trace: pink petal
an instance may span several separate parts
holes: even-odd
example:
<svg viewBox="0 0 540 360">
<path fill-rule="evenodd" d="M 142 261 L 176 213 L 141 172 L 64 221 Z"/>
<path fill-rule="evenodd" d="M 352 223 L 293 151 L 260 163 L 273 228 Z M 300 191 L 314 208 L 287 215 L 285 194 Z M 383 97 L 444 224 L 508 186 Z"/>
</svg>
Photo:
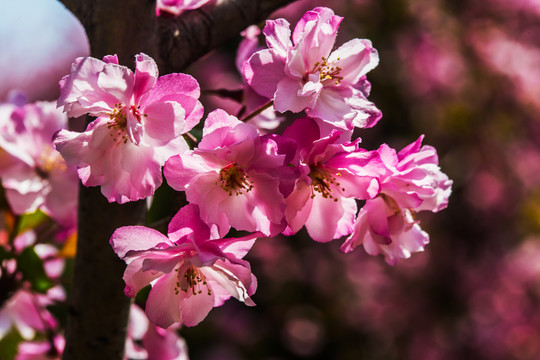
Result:
<svg viewBox="0 0 540 360">
<path fill-rule="evenodd" d="M 273 20 L 267 20 L 264 28 L 263 33 L 266 39 L 266 43 L 269 49 L 273 50 L 274 54 L 282 59 L 286 59 L 288 51 L 292 46 L 290 38 L 291 37 L 290 24 L 284 19 L 280 19 Z"/>
<path fill-rule="evenodd" d="M 307 92 L 305 96 L 301 96 L 304 87 L 301 81 L 287 77 L 281 80 L 277 86 L 274 103 L 274 108 L 280 112 L 291 111 L 296 113 L 302 111 L 312 103 L 316 98 L 317 92 Z"/>
<path fill-rule="evenodd" d="M 112 236 L 111 235 L 110 243 L 117 255 L 121 258 L 125 258 L 127 253 L 130 251 L 147 250 L 153 248 L 162 243 L 167 244 L 172 246 L 174 244 L 166 236 L 156 230 L 142 226 L 126 226 L 116 229 Z"/>
<path fill-rule="evenodd" d="M 332 53 L 328 59 L 328 62 L 342 68 L 339 74 L 343 79 L 341 85 L 351 86 L 357 83 L 361 78 L 378 65 L 379 61 L 378 53 L 373 47 L 370 40 L 354 39 L 345 43 Z"/>
<path fill-rule="evenodd" d="M 184 131 L 187 131 L 200 121 L 203 114 L 203 109 L 198 99 L 200 95 L 200 88 L 198 82 L 190 75 L 179 73 L 174 73 L 162 76 L 158 78 L 155 86 L 141 97 L 140 102 L 141 108 L 144 108 L 150 104 L 169 101 L 179 103 L 185 111 L 185 118 L 186 126 L 184 126 Z"/>
<path fill-rule="evenodd" d="M 324 198 L 317 194 L 313 200 L 313 203 L 310 214 L 305 225 L 308 232 L 313 240 L 320 242 L 328 242 L 334 239 L 340 232 L 338 224 L 343 217 L 350 221 L 350 231 L 352 231 L 352 223 L 354 220 L 354 212 L 353 215 L 353 219 L 350 219 L 350 214 L 345 211 L 345 209 L 350 210 L 349 207 L 345 206 L 342 203 L 343 198 L 338 198 L 337 202 L 332 199 Z M 346 199 L 350 201 L 355 199 Z"/>
<path fill-rule="evenodd" d="M 243 71 L 246 81 L 257 93 L 268 98 L 273 98 L 279 81 L 285 76 L 284 72 L 285 60 L 269 49 L 265 49 L 257 52 L 252 55 L 248 61 L 244 64 Z"/>
<path fill-rule="evenodd" d="M 188 204 L 180 209 L 170 222 L 168 228 L 168 234 L 171 241 L 178 242 L 188 235 L 192 234 L 192 238 L 195 243 L 200 243 L 209 239 L 210 235 L 210 230 L 207 224 L 201 220 L 198 206 L 194 204 Z"/>
<path fill-rule="evenodd" d="M 124 66 L 113 64 L 105 64 L 102 71 L 98 74 L 97 84 L 101 90 L 115 97 L 121 103 L 128 104 L 133 91 L 133 86 L 134 76 L 133 72 Z"/>
<path fill-rule="evenodd" d="M 134 80 L 133 91 L 135 102 L 136 104 L 141 95 L 153 88 L 156 83 L 158 76 L 158 70 L 157 66 L 155 62 L 152 58 L 147 55 L 143 53 L 140 53 L 135 56 L 136 62 L 136 68 Z"/>
<path fill-rule="evenodd" d="M 152 288 L 147 299 L 145 311 L 150 321 L 155 324 L 163 328 L 167 328 L 176 322 L 181 322 L 182 319 L 180 307 L 185 295 L 177 286 L 178 279 L 178 275 L 175 271 L 164 275 L 158 279 Z"/>
<path fill-rule="evenodd" d="M 128 263 L 125 270 L 123 275 L 123 279 L 126 285 L 124 289 L 125 295 L 129 297 L 135 297 L 140 290 L 144 287 L 150 284 L 151 282 L 160 277 L 163 276 L 163 272 L 148 270 L 150 271 L 142 271 L 143 262 L 146 259 L 142 258 L 136 258 Z"/>
<path fill-rule="evenodd" d="M 160 102 L 147 105 L 143 110 L 146 116 L 143 122 L 145 139 L 145 143 L 150 146 L 160 146 L 165 144 L 184 133 L 183 129 L 185 116 L 185 111 L 179 103 L 175 102 Z"/>
</svg>

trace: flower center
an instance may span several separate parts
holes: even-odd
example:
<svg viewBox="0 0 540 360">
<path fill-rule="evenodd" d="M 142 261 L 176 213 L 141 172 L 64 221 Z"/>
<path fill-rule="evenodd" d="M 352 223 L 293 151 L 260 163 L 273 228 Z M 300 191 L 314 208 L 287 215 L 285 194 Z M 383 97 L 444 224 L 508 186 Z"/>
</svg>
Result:
<svg viewBox="0 0 540 360">
<path fill-rule="evenodd" d="M 112 137 L 115 142 L 121 141 L 125 144 L 129 140 L 129 136 L 127 134 L 127 111 L 131 111 L 136 120 L 140 123 L 142 122 L 142 118 L 147 116 L 147 114 L 142 114 L 140 111 L 140 106 L 136 105 L 131 105 L 128 110 L 127 106 L 121 103 L 117 103 L 112 111 L 108 114 L 110 118 L 110 122 L 107 124 L 107 128 L 111 130 L 110 136 Z"/>
<path fill-rule="evenodd" d="M 107 129 L 111 130 L 110 135 L 113 139 L 113 141 L 118 142 L 120 141 L 126 144 L 129 138 L 126 131 L 127 123 L 126 106 L 121 103 L 117 103 L 111 113 L 108 113 L 111 121 L 107 125 Z"/>
<path fill-rule="evenodd" d="M 175 293 L 177 296 L 180 290 L 186 293 L 189 291 L 194 295 L 202 294 L 203 290 L 201 288 L 202 286 L 206 287 L 207 295 L 211 296 L 211 291 L 208 285 L 208 283 L 205 275 L 201 272 L 199 268 L 192 265 L 190 265 L 186 270 L 182 277 L 176 284 Z"/>
<path fill-rule="evenodd" d="M 246 172 L 244 168 L 240 166 L 236 163 L 233 163 L 221 169 L 219 173 L 220 177 L 219 184 L 222 189 L 229 193 L 229 196 L 232 196 L 234 192 L 236 196 L 243 194 L 242 189 L 248 192 L 254 187 L 252 182 Z"/>
<path fill-rule="evenodd" d="M 65 172 L 67 169 L 67 165 L 65 161 L 58 151 L 57 151 L 51 146 L 45 146 L 42 150 L 37 161 L 35 170 L 38 175 L 43 179 L 48 178 L 50 173 L 55 172 Z"/>
<path fill-rule="evenodd" d="M 329 64 L 326 58 L 322 57 L 321 61 L 315 63 L 313 69 L 311 73 L 319 72 L 320 81 L 324 84 L 327 83 L 332 82 L 336 85 L 340 84 L 344 77 L 338 76 L 342 68 L 338 66 L 333 66 Z M 339 56 L 336 60 L 340 60 Z"/>
<path fill-rule="evenodd" d="M 333 175 L 327 170 L 316 164 L 312 164 L 310 167 L 310 172 L 308 175 L 312 181 L 311 185 L 312 189 L 312 193 L 311 198 L 315 197 L 317 192 L 321 194 L 323 198 L 332 199 L 336 202 L 339 200 L 331 194 L 333 193 L 333 188 L 340 186 L 340 183 L 335 180 L 342 175 L 340 173 L 336 173 L 335 176 Z M 342 188 L 340 189 L 343 191 L 346 189 Z"/>
</svg>

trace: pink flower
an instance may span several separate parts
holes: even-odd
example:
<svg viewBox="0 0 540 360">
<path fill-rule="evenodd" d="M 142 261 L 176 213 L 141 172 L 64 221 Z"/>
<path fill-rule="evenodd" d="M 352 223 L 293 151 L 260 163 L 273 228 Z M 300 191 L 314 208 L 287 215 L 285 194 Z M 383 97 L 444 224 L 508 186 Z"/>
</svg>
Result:
<svg viewBox="0 0 540 360">
<path fill-rule="evenodd" d="M 356 220 L 353 232 L 342 245 L 341 250 L 347 253 L 351 251 L 360 244 L 363 244 L 365 251 L 369 254 L 374 256 L 379 254 L 383 254 L 387 263 L 391 265 L 397 264 L 399 258 L 409 258 L 413 252 L 423 251 L 424 247 L 429 243 L 429 235 L 424 231 L 420 227 L 414 219 L 410 210 L 399 208 L 393 199 L 384 195 L 380 195 L 373 199 L 367 200 L 365 205 L 361 208 Z"/>
<path fill-rule="evenodd" d="M 191 204 L 182 208 L 174 217 L 169 225 L 168 237 L 152 229 L 140 226 L 128 226 L 117 229 L 111 237 L 111 244 L 118 256 L 128 264 L 124 274 L 126 296 L 134 297 L 141 288 L 151 283 L 152 287 L 148 297 L 145 310 L 151 322 L 165 329 L 177 321 L 191 327 L 203 320 L 212 308 L 221 305 L 232 296 L 250 306 L 255 305 L 250 297 L 256 290 L 256 279 L 251 273 L 249 262 L 241 259 L 249 250 L 259 234 L 253 234 L 240 238 L 220 239 L 214 228 L 210 229 L 199 217 L 199 208 Z"/>
<path fill-rule="evenodd" d="M 284 215 L 285 203 L 280 176 L 287 172 L 285 165 L 286 155 L 280 153 L 279 144 L 274 137 L 261 137 L 253 125 L 244 123 L 221 110 L 217 110 L 209 114 L 204 126 L 202 139 L 197 149 L 171 157 L 164 166 L 164 174 L 169 185 L 176 190 L 185 191 L 188 202 L 199 205 L 202 220 L 209 224 L 217 224 L 221 236 L 225 235 L 231 226 L 239 230 L 260 231 L 266 235 L 276 235 L 285 228 Z"/>
<path fill-rule="evenodd" d="M 34 293 L 24 288 L 17 290 L 3 305 L 0 309 L 0 339 L 4 337 L 13 325 L 22 337 L 27 340 L 34 338 L 36 331 L 43 332 L 54 329 L 56 325 L 56 321 L 45 307 L 54 303 L 55 300 L 64 300 L 64 293 L 62 287 L 54 287 L 48 290 L 46 295 Z"/>
<path fill-rule="evenodd" d="M 4 159 L 0 162 L 0 174 L 9 204 L 14 213 L 19 214 L 31 213 L 39 209 L 65 227 L 73 227 L 76 223 L 78 181 L 75 166 L 68 166 L 58 151 L 54 149 L 51 139 L 54 133 L 59 130 L 67 127 L 67 117 L 56 109 L 55 103 L 50 102 L 38 102 L 19 106 L 9 103 L 0 105 L 0 148 L 5 152 L 0 156 Z"/>
<path fill-rule="evenodd" d="M 436 212 L 446 208 L 451 191 L 452 181 L 440 170 L 438 156 L 435 148 L 428 145 L 422 146 L 423 134 L 418 139 L 401 150 L 398 154 L 384 143 L 378 150 L 381 159 L 385 165 L 386 170 L 379 178 L 381 185 L 381 192 L 393 198 L 401 208 L 409 208 L 414 212 L 425 210 Z"/>
<path fill-rule="evenodd" d="M 157 0 L 156 7 L 156 16 L 167 15 L 179 16 L 182 12 L 199 8 L 214 0 Z"/>
<path fill-rule="evenodd" d="M 398 154 L 384 143 L 377 151 L 384 166 L 373 170 L 379 172 L 380 192 L 377 197 L 367 200 L 365 205 L 360 211 L 357 217 L 353 232 L 346 240 L 340 249 L 344 252 L 349 252 L 362 243 L 366 252 L 372 255 L 384 254 L 387 262 L 392 265 L 396 264 L 399 258 L 409 258 L 413 252 L 422 251 L 429 241 L 429 235 L 422 230 L 413 216 L 413 212 L 425 210 L 436 212 L 444 209 L 447 205 L 451 190 L 452 181 L 439 169 L 437 152 L 433 147 L 420 145 L 424 136 L 420 136 L 417 140 L 403 149 Z"/>
<path fill-rule="evenodd" d="M 170 156 L 188 150 L 187 144 L 181 135 L 193 128 L 202 117 L 203 109 L 198 100 L 200 92 L 198 84 L 191 76 L 184 74 L 169 74 L 158 78 L 158 70 L 154 60 L 142 53 L 136 56 L 136 72 L 118 64 L 117 56 L 106 56 L 102 61 L 92 58 L 79 58 L 73 63 L 71 73 L 60 81 L 61 93 L 58 103 L 70 117 L 77 117 L 87 113 L 98 118 L 82 133 L 63 130 L 56 134 L 54 144 L 68 163 L 77 165 L 79 176 L 85 186 L 101 186 L 102 193 L 111 201 L 123 203 L 144 198 L 152 194 L 162 181 L 161 167 Z"/>
<path fill-rule="evenodd" d="M 125 352 L 125 359 L 156 360 L 188 360 L 186 341 L 176 333 L 178 326 L 173 325 L 167 329 L 163 329 L 150 323 L 144 311 L 136 305 L 132 305 L 131 307 L 128 325 Z"/>
<path fill-rule="evenodd" d="M 373 127 L 381 117 L 380 111 L 366 99 L 367 94 L 361 90 L 368 88 L 365 74 L 378 65 L 378 54 L 369 40 L 353 39 L 332 52 L 338 28 L 342 18 L 335 15 L 331 9 L 319 7 L 305 13 L 292 32 L 292 42 L 289 24 L 285 19 L 268 20 L 263 31 L 268 48 L 255 53 L 244 66 L 244 75 L 248 83 L 261 95 L 273 99 L 275 109 L 280 112 L 288 111 L 297 112 L 305 110 L 307 115 L 332 124 L 337 127 L 350 130 L 354 127 Z"/>
<path fill-rule="evenodd" d="M 48 341 L 41 341 L 21 342 L 18 346 L 18 351 L 15 360 L 60 360 L 65 346 L 65 341 L 64 337 L 60 335 L 56 335 Z"/>
<path fill-rule="evenodd" d="M 367 199 L 377 195 L 379 188 L 375 175 L 370 175 L 368 171 L 360 170 L 373 161 L 378 160 L 376 154 L 357 148 L 357 142 L 345 144 L 339 142 L 340 132 L 334 130 L 328 137 L 320 138 L 319 126 L 311 119 L 304 118 L 295 121 L 283 134 L 295 140 L 299 147 L 299 166 L 301 174 L 296 182 L 294 190 L 286 199 L 287 204 L 286 215 L 288 227 L 285 233 L 289 235 L 295 233 L 305 225 L 308 232 L 313 239 L 320 242 L 327 242 L 331 240 L 351 233 L 357 208 L 355 199 Z"/>
</svg>

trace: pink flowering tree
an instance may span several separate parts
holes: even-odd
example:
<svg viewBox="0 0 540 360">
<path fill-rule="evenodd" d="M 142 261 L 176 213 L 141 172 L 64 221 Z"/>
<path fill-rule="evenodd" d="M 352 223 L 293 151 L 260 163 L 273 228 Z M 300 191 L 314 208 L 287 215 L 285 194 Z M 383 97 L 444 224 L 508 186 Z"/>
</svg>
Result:
<svg viewBox="0 0 540 360">
<path fill-rule="evenodd" d="M 361 244 L 369 255 L 382 255 L 391 266 L 425 248 L 430 238 L 413 215 L 421 211 L 438 212 L 447 206 L 453 182 L 440 168 L 436 148 L 422 144 L 425 135 L 398 152 L 384 143 L 376 150 L 365 149 L 357 133 L 376 126 L 383 113 L 370 99 L 369 73 L 379 64 L 379 54 L 369 39 L 351 39 L 338 46 L 336 39 L 343 18 L 327 7 L 316 7 L 303 13 L 293 29 L 284 18 L 267 20 L 262 30 L 266 46 L 258 44 L 259 29 L 253 26 L 289 0 L 194 1 L 165 1 L 136 3 L 125 0 L 88 2 L 69 0 L 63 2 L 78 16 L 87 30 L 92 51 L 90 56 L 77 57 L 60 82 L 56 109 L 50 109 L 50 103 L 23 104 L 15 94 L 11 102 L 0 106 L 0 176 L 13 223 L 2 241 L 0 276 L 9 287 L 0 304 L 0 336 L 15 328 L 25 341 L 19 343 L 19 359 L 185 359 L 187 348 L 176 330 L 197 325 L 231 298 L 252 307 L 258 284 L 248 257 L 257 242 L 271 242 L 273 237 L 291 237 L 304 229 L 309 237 L 320 244 L 345 239 L 340 249 L 347 254 Z M 240 33 L 244 37 L 236 53 L 237 89 L 211 89 L 207 91 L 236 102 L 238 112 L 204 108 L 198 78 L 183 72 L 189 64 Z M 66 258 L 76 252 L 63 333 L 49 309 L 64 301 L 64 292 L 56 293 Z M 38 262 L 41 276 L 33 275 L 20 255 L 26 251 L 29 261 Z M 160 210 L 167 199 L 172 206 L 153 221 L 147 213 Z M 28 216 L 44 217 L 57 226 L 43 230 L 45 219 L 33 224 Z M 38 246 L 50 236 L 59 244 L 52 248 Z M 80 118 L 84 125 L 68 127 L 67 118 Z M 34 241 L 23 231 L 42 230 Z M 110 14 L 130 14 L 120 22 Z M 78 198 L 73 193 L 80 183 Z"/>
</svg>

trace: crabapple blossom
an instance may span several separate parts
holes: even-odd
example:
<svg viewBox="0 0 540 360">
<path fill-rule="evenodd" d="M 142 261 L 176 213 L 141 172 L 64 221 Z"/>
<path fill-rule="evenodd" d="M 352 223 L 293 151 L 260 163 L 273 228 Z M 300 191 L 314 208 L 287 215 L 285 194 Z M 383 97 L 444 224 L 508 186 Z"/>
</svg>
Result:
<svg viewBox="0 0 540 360">
<path fill-rule="evenodd" d="M 274 100 L 274 107 L 278 112 L 291 111 L 297 113 L 305 110 L 307 115 L 320 121 L 330 123 L 336 127 L 349 130 L 355 127 L 373 127 L 382 116 L 380 111 L 366 98 L 369 87 L 365 75 L 377 65 L 379 60 L 377 52 L 369 40 L 353 39 L 332 52 L 341 18 L 335 15 L 331 8 L 319 7 L 305 13 L 291 34 L 289 23 L 285 19 L 268 20 L 263 31 L 268 48 L 254 53 L 244 66 L 243 73 L 248 84 L 261 95 Z"/>
<path fill-rule="evenodd" d="M 156 16 L 168 15 L 177 16 L 181 14 L 182 12 L 199 8 L 208 3 L 215 0 L 157 0 L 156 5 Z"/>
<path fill-rule="evenodd" d="M 331 240 L 351 233 L 357 208 L 355 199 L 367 199 L 377 195 L 379 188 L 378 180 L 367 172 L 361 173 L 358 169 L 364 168 L 370 162 L 378 160 L 376 154 L 357 148 L 358 141 L 346 144 L 339 143 L 341 133 L 335 129 L 328 137 L 321 138 L 319 128 L 314 120 L 307 118 L 297 119 L 285 132 L 284 136 L 294 139 L 298 145 L 300 176 L 296 182 L 294 190 L 286 199 L 287 206 L 286 215 L 288 226 L 284 234 L 290 235 L 297 232 L 304 224 L 311 238 L 320 242 L 327 242 Z"/>
<path fill-rule="evenodd" d="M 432 146 L 422 145 L 423 136 L 420 136 L 417 140 L 404 148 L 398 154 L 384 143 L 377 151 L 384 166 L 374 171 L 379 171 L 380 192 L 377 197 L 367 200 L 357 217 L 353 233 L 346 239 L 341 248 L 345 252 L 350 252 L 358 245 L 363 244 L 365 251 L 371 255 L 384 254 L 387 262 L 392 265 L 396 264 L 399 258 L 409 258 L 412 252 L 422 251 L 429 241 L 429 235 L 422 230 L 413 216 L 413 212 L 428 210 L 436 213 L 446 207 L 451 191 L 452 181 L 448 179 L 447 175 L 440 171 L 436 150 Z"/>
<path fill-rule="evenodd" d="M 212 308 L 221 305 L 232 296 L 250 306 L 255 305 L 250 297 L 256 290 L 256 279 L 251 273 L 249 262 L 242 260 L 260 234 L 256 233 L 239 238 L 219 238 L 215 227 L 210 228 L 199 218 L 199 210 L 196 205 L 190 204 L 180 209 L 170 222 L 167 236 L 147 227 L 137 226 L 127 226 L 119 228 L 113 233 L 110 242 L 114 250 L 127 264 L 124 276 L 126 296 L 134 297 L 141 288 L 149 284 L 153 284 L 146 303 L 146 312 L 150 321 L 162 328 L 166 328 L 177 322 L 190 326 L 196 325 L 204 319 Z"/>
<path fill-rule="evenodd" d="M 42 332 L 56 328 L 57 323 L 46 307 L 57 301 L 65 300 L 63 290 L 59 285 L 48 290 L 47 294 L 40 294 L 32 292 L 24 286 L 15 292 L 3 305 L 0 309 L 0 339 L 3 338 L 13 325 L 17 330 L 23 339 L 30 340 L 35 336 L 36 331 Z"/>
<path fill-rule="evenodd" d="M 168 183 L 173 189 L 186 192 L 187 201 L 199 205 L 202 220 L 209 224 L 217 224 L 221 236 L 225 235 L 231 226 L 239 230 L 258 231 L 271 236 L 278 234 L 285 228 L 284 212 L 285 208 L 284 193 L 287 192 L 279 178 L 290 176 L 290 171 L 285 167 L 287 154 L 281 154 L 279 138 L 273 137 L 261 137 L 253 125 L 241 122 L 237 118 L 218 109 L 209 114 L 203 129 L 203 137 L 197 148 L 191 151 L 171 157 L 164 166 L 164 174 Z"/>
<path fill-rule="evenodd" d="M 342 252 L 350 252 L 361 243 L 368 254 L 373 255 L 383 254 L 387 263 L 394 266 L 400 258 L 409 258 L 413 252 L 423 251 L 424 247 L 429 243 L 429 235 L 424 231 L 420 227 L 414 219 L 410 209 L 402 209 L 398 207 L 393 199 L 384 195 L 380 195 L 373 199 L 366 201 L 366 204 L 361 208 L 354 225 L 354 230 L 341 247 Z"/>
<path fill-rule="evenodd" d="M 122 203 L 142 199 L 153 194 L 162 181 L 161 167 L 170 156 L 187 150 L 188 146 L 181 135 L 192 129 L 202 117 L 203 109 L 199 101 L 200 90 L 197 81 L 189 75 L 177 73 L 165 75 L 158 78 L 158 69 L 153 59 L 140 52 L 136 57 L 136 69 L 134 73 L 126 67 L 118 65 L 117 56 L 105 56 L 102 61 L 89 57 L 76 59 L 72 66 L 71 73 L 61 80 L 58 104 L 71 118 L 87 114 L 97 117 L 82 134 L 62 129 L 55 135 L 54 144 L 68 163 L 77 165 L 79 176 L 85 186 L 101 186 L 101 190 L 110 202 Z"/>
<path fill-rule="evenodd" d="M 15 356 L 15 360 L 60 360 L 65 347 L 65 340 L 63 336 L 60 335 L 56 335 L 48 341 L 27 341 L 19 343 L 17 355 Z"/>
<path fill-rule="evenodd" d="M 0 174 L 9 204 L 13 212 L 17 214 L 31 213 L 40 209 L 64 227 L 73 227 L 76 223 L 76 217 L 78 182 L 75 166 L 68 166 L 58 151 L 54 148 L 51 140 L 54 133 L 59 130 L 67 127 L 67 116 L 57 109 L 54 102 L 38 102 L 21 105 L 7 103 L 0 105 L 0 147 L 3 151 L 0 155 Z"/>
<path fill-rule="evenodd" d="M 163 329 L 150 323 L 146 315 L 142 309 L 136 305 L 132 303 L 130 310 L 125 348 L 125 358 L 132 360 L 188 360 L 186 342 L 176 332 L 178 326 L 173 325 L 167 329 Z"/>
<path fill-rule="evenodd" d="M 438 156 L 435 148 L 428 145 L 422 146 L 423 134 L 414 142 L 404 148 L 396 155 L 395 150 L 384 144 L 377 150 L 386 168 L 379 178 L 381 185 L 381 192 L 393 198 L 401 208 L 409 208 L 415 212 L 426 210 L 437 212 L 446 208 L 451 191 L 452 181 L 440 170 Z"/>
</svg>

